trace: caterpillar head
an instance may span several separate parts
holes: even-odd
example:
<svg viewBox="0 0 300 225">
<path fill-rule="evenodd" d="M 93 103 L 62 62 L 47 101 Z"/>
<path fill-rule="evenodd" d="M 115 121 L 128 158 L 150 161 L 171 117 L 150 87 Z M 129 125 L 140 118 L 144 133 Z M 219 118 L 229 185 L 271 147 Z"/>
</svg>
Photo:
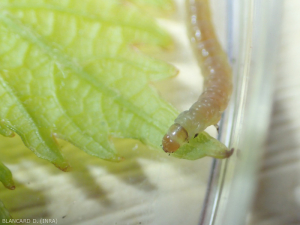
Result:
<svg viewBox="0 0 300 225">
<path fill-rule="evenodd" d="M 187 141 L 188 137 L 188 134 L 186 130 L 180 125 L 175 123 L 169 129 L 167 133 L 163 138 L 162 142 L 163 148 L 164 151 L 168 153 L 172 153 L 176 151 L 183 143 Z"/>
</svg>

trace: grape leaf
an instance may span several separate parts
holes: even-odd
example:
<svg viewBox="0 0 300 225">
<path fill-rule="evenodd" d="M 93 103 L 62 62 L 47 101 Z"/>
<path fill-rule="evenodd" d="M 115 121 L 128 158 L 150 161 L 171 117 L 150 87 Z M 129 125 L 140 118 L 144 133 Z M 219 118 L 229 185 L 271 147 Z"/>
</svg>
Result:
<svg viewBox="0 0 300 225">
<path fill-rule="evenodd" d="M 128 0 L 128 1 L 133 3 L 140 7 L 142 9 L 147 10 L 148 14 L 149 12 L 149 11 L 155 15 L 159 15 L 159 16 L 171 14 L 175 9 L 173 0 L 133 0 Z"/>
<path fill-rule="evenodd" d="M 111 161 L 120 161 L 122 154 L 115 151 L 111 137 L 128 138 L 136 139 L 155 149 L 160 149 L 161 139 L 178 113 L 171 105 L 162 100 L 148 83 L 177 75 L 177 71 L 173 66 L 139 52 L 134 46 L 142 45 L 165 48 L 172 46 L 171 38 L 164 30 L 157 26 L 153 18 L 147 16 L 132 5 L 116 0 L 71 0 L 50 1 L 46 0 L 1 0 L 0 8 L 0 133 L 5 136 L 13 136 L 15 132 L 21 137 L 25 145 L 39 157 L 48 160 L 62 170 L 68 170 L 69 164 L 64 158 L 56 141 L 57 138 L 62 138 L 77 146 L 89 154 Z M 182 147 L 174 156 L 182 158 L 195 159 L 211 154 L 212 148 L 221 156 L 227 148 L 204 132 L 190 143 Z"/>
<path fill-rule="evenodd" d="M 0 182 L 2 182 L 5 187 L 12 190 L 15 189 L 15 186 L 12 178 L 12 174 L 8 168 L 1 162 L 0 163 Z"/>
<path fill-rule="evenodd" d="M 11 220 L 11 217 L 8 211 L 5 207 L 2 201 L 0 199 L 0 221 L 1 221 L 0 223 L 3 224 L 5 223 L 1 222 L 4 220 L 2 219 L 5 219 L 9 221 L 10 218 Z M 13 224 L 15 223 L 11 223 L 9 224 Z"/>
</svg>

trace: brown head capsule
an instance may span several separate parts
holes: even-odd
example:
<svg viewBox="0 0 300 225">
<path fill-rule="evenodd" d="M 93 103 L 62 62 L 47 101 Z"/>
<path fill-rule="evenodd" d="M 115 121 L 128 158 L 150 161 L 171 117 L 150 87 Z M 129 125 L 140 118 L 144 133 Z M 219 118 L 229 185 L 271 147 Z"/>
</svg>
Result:
<svg viewBox="0 0 300 225">
<path fill-rule="evenodd" d="M 188 137 L 188 133 L 187 132 L 181 125 L 177 124 L 173 124 L 169 129 L 167 133 L 163 138 L 162 142 L 163 148 L 164 151 L 168 153 L 172 153 L 176 151 L 183 143 L 187 141 Z"/>
</svg>

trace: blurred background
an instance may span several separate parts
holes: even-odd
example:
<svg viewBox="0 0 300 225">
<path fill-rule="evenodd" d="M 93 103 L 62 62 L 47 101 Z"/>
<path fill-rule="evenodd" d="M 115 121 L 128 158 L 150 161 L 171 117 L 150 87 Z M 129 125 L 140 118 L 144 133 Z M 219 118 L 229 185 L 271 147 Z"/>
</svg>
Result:
<svg viewBox="0 0 300 225">
<path fill-rule="evenodd" d="M 282 24 L 278 26 L 280 30 L 280 35 L 276 68 L 276 76 L 273 99 L 273 105 L 269 130 L 265 146 L 262 163 L 258 176 L 258 185 L 253 207 L 253 217 L 250 224 L 269 225 L 296 224 L 300 224 L 300 116 L 300 65 L 299 61 L 300 47 L 300 1 L 294 0 L 284 0 L 283 4 L 281 20 Z"/>
</svg>

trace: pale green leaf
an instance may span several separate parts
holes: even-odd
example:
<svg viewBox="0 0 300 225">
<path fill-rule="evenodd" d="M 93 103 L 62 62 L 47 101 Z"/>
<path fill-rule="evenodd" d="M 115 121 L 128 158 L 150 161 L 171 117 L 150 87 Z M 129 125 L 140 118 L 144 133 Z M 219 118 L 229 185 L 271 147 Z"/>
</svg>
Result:
<svg viewBox="0 0 300 225">
<path fill-rule="evenodd" d="M 8 211 L 5 207 L 2 201 L 0 199 L 0 224 L 4 224 L 6 223 L 1 221 L 5 220 L 3 221 L 8 221 L 12 218 L 11 217 Z M 11 224 L 15 224 L 13 223 L 8 223 Z"/>
<path fill-rule="evenodd" d="M 1 0 L 0 8 L 0 133 L 6 136 L 12 136 L 15 131 L 22 139 L 25 145 L 33 151 L 37 156 L 50 161 L 63 170 L 68 170 L 70 164 L 64 159 L 55 138 L 65 139 L 89 154 L 108 160 L 117 161 L 121 159 L 123 152 L 117 152 L 110 137 L 129 138 L 136 139 L 153 148 L 162 151 L 160 147 L 162 137 L 174 120 L 178 113 L 172 106 L 162 100 L 148 83 L 176 75 L 177 71 L 173 66 L 145 55 L 133 47 L 142 45 L 165 48 L 172 46 L 171 38 L 164 30 L 157 26 L 155 20 L 131 5 L 117 0 L 62 0 L 58 1 L 36 0 Z M 190 159 L 195 159 L 210 154 L 212 148 L 222 152 L 226 151 L 225 147 L 204 132 L 184 147 L 174 156 Z"/>
<path fill-rule="evenodd" d="M 175 8 L 173 0 L 127 0 L 135 4 L 141 8 L 142 9 L 148 12 L 150 11 L 151 13 L 163 15 L 161 14 L 169 14 L 173 12 L 174 12 Z"/>
<path fill-rule="evenodd" d="M 5 187 L 12 190 L 16 188 L 15 187 L 12 177 L 12 175 L 9 169 L 1 162 L 0 163 L 0 182 L 2 182 Z"/>
<path fill-rule="evenodd" d="M 186 144 L 179 149 L 174 153 L 173 152 L 173 156 L 180 158 L 188 159 L 190 160 L 194 160 L 207 156 L 211 156 L 211 157 L 223 159 L 224 158 L 228 158 L 232 153 L 224 144 L 213 138 L 208 134 L 205 132 L 203 132 L 195 138 L 191 140 Z"/>
</svg>

